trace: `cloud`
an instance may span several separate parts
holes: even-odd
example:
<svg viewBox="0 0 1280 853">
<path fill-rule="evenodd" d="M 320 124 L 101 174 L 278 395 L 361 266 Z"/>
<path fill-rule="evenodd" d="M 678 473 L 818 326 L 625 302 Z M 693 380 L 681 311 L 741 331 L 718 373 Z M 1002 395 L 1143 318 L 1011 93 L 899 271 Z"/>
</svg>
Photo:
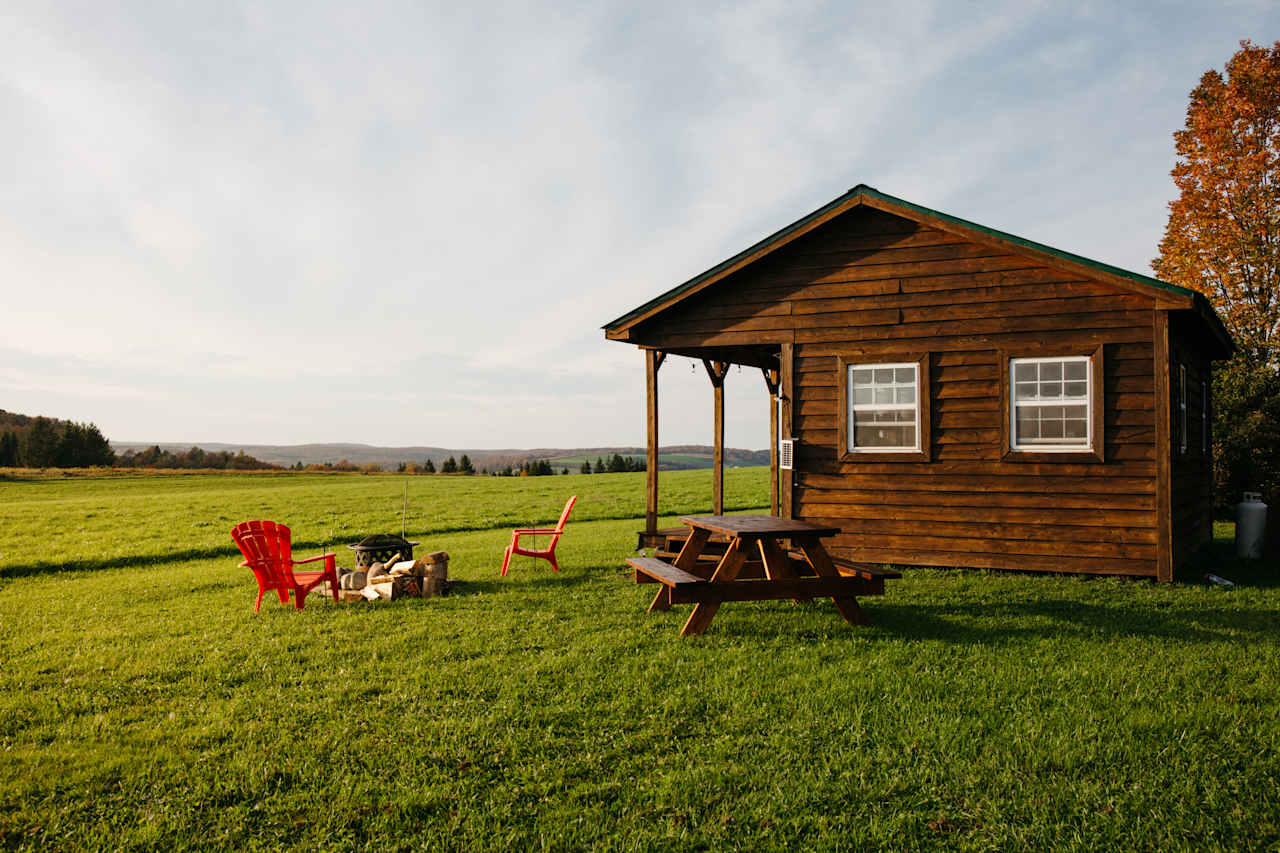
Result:
<svg viewBox="0 0 1280 853">
<path fill-rule="evenodd" d="M 874 7 L 803 0 L 789 3 L 336 4 L 9 4 L 0 37 L 0 275 L 4 280 L 6 369 L 0 371 L 3 408 L 97 420 L 110 437 L 136 440 L 349 441 L 473 446 L 594 445 L 643 442 L 642 362 L 632 347 L 605 342 L 598 327 L 860 183 L 1100 259 L 1143 270 L 1163 226 L 1172 133 L 1198 74 L 1229 56 L 1238 34 L 1278 23 L 1273 7 L 1247 5 L 1156 18 L 1103 6 L 1006 3 L 983 7 L 916 0 Z M 664 442 L 710 441 L 707 380 L 677 361 L 664 370 Z M 761 382 L 745 377 L 730 382 L 729 443 L 762 448 L 768 430 Z"/>
</svg>

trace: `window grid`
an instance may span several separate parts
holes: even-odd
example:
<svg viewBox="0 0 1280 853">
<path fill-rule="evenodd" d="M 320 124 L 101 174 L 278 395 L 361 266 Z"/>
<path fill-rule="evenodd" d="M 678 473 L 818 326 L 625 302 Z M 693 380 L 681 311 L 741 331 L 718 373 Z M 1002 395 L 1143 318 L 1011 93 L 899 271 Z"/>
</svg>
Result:
<svg viewBox="0 0 1280 853">
<path fill-rule="evenodd" d="M 1092 400 L 1091 357 L 1085 356 L 1044 358 L 1017 358 L 1009 360 L 1011 437 L 1011 449 L 1059 452 L 1092 450 Z"/>
<path fill-rule="evenodd" d="M 848 423 L 847 448 L 849 452 L 919 452 L 920 446 L 919 364 L 914 363 L 848 365 Z"/>
</svg>

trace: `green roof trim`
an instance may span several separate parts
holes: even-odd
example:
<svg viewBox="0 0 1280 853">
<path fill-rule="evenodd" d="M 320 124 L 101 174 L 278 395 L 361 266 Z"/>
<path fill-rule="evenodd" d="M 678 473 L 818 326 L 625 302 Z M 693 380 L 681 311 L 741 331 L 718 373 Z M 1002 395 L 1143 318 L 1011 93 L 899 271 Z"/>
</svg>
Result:
<svg viewBox="0 0 1280 853">
<path fill-rule="evenodd" d="M 894 206 L 946 221 L 1034 251 L 1142 284 L 1192 298 L 1200 307 L 1208 309 L 1210 316 L 1220 323 L 1212 307 L 1203 294 L 1144 275 L 1068 252 L 916 204 L 881 192 L 864 184 L 859 184 L 841 196 L 711 268 L 606 324 L 602 329 L 611 330 L 665 302 L 686 292 L 765 247 L 801 228 L 835 208 L 856 200 L 860 196 L 873 198 Z"/>
</svg>

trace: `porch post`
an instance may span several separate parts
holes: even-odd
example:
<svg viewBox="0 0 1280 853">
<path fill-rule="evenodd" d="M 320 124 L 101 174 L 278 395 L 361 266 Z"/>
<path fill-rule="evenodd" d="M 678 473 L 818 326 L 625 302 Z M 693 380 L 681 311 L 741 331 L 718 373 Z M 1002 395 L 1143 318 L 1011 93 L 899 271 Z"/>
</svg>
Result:
<svg viewBox="0 0 1280 853">
<path fill-rule="evenodd" d="M 729 367 L 727 362 L 713 362 L 703 359 L 704 367 L 713 385 L 714 401 L 714 446 L 713 469 L 713 515 L 723 515 L 724 446 L 724 379 Z"/>
<path fill-rule="evenodd" d="M 769 395 L 770 463 L 770 510 L 772 515 L 778 516 L 779 512 L 778 463 L 778 400 L 779 380 L 780 376 L 777 368 L 762 368 L 761 369 Z"/>
<path fill-rule="evenodd" d="M 658 399 L 657 374 L 666 354 L 656 350 L 645 350 L 646 366 L 647 451 L 647 473 L 645 533 L 651 535 L 657 532 L 658 474 L 658 449 L 659 445 L 658 422 Z"/>
</svg>

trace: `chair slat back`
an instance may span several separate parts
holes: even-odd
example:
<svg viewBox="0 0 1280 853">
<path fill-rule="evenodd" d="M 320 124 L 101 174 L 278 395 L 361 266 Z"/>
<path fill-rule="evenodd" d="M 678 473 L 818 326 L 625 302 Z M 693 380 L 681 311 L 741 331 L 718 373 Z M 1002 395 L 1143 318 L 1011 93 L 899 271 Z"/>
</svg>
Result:
<svg viewBox="0 0 1280 853">
<path fill-rule="evenodd" d="M 568 500 L 564 508 L 556 527 L 557 533 L 562 533 L 568 518 L 577 499 L 576 494 Z"/>
<path fill-rule="evenodd" d="M 559 539 L 562 535 L 568 518 L 577 499 L 576 495 L 570 498 L 567 502 L 553 534 L 547 546 L 548 550 L 554 551 Z"/>
<path fill-rule="evenodd" d="M 292 584 L 291 530 L 287 526 L 266 520 L 257 520 L 240 523 L 230 532 L 252 570 L 262 573 L 271 589 Z"/>
</svg>

